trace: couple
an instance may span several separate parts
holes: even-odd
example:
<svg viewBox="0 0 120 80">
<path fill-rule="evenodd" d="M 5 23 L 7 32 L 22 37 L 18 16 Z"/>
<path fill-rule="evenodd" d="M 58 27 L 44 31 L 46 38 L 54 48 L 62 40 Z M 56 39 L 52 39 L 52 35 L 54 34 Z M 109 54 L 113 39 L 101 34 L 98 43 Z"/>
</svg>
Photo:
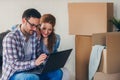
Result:
<svg viewBox="0 0 120 80">
<path fill-rule="evenodd" d="M 42 74 L 38 74 L 26 73 L 25 71 L 36 67 L 40 65 L 44 62 L 47 57 L 46 53 L 47 54 L 48 54 L 52 52 L 56 52 L 60 42 L 60 36 L 54 33 L 54 28 L 56 21 L 56 20 L 54 16 L 50 14 L 44 14 L 42 17 L 41 14 L 35 9 L 31 8 L 26 10 L 25 10 L 22 16 L 22 22 L 20 25 L 16 25 L 14 30 L 13 30 L 6 35 L 3 41 L 3 60 L 2 71 L 2 75 L 1 80 L 62 80 L 63 73 L 61 69 L 56 70 L 54 71 Z"/>
</svg>

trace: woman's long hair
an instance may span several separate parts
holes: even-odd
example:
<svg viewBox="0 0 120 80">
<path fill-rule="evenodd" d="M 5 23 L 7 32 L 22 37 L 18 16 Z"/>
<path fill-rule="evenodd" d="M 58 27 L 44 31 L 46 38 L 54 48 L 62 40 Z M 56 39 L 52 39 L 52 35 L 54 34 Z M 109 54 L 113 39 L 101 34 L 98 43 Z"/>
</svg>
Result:
<svg viewBox="0 0 120 80">
<path fill-rule="evenodd" d="M 53 28 L 51 29 L 53 29 L 51 33 L 48 37 L 48 39 L 47 48 L 50 53 L 53 51 L 53 46 L 55 45 L 56 41 L 56 36 L 54 31 L 54 27 L 56 22 L 56 20 L 54 16 L 50 14 L 44 14 L 40 19 L 40 24 L 44 23 L 48 23 L 52 25 Z M 43 36 L 41 34 L 42 38 L 43 40 Z"/>
</svg>

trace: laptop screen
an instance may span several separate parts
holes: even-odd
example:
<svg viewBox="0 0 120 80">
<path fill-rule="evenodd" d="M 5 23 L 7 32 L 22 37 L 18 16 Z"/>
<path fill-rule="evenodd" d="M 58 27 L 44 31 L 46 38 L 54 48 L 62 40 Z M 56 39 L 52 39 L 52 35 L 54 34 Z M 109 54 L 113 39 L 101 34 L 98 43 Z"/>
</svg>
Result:
<svg viewBox="0 0 120 80">
<path fill-rule="evenodd" d="M 69 57 L 72 50 L 73 49 L 67 49 L 69 50 L 65 50 L 54 53 L 51 53 L 48 58 L 44 66 L 42 73 L 43 73 L 55 70 L 59 69 L 63 67 L 64 67 L 65 64 L 68 58 Z"/>
</svg>

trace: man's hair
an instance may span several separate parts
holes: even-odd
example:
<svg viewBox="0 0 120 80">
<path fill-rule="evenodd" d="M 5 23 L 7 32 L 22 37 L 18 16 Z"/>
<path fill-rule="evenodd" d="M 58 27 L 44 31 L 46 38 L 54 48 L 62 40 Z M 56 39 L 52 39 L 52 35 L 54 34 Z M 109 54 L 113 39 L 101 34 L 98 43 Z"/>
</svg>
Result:
<svg viewBox="0 0 120 80">
<path fill-rule="evenodd" d="M 36 18 L 40 18 L 41 16 L 40 12 L 39 12 L 35 9 L 34 8 L 30 8 L 30 9 L 25 10 L 22 16 L 22 18 L 24 18 L 28 19 L 32 17 Z"/>
</svg>

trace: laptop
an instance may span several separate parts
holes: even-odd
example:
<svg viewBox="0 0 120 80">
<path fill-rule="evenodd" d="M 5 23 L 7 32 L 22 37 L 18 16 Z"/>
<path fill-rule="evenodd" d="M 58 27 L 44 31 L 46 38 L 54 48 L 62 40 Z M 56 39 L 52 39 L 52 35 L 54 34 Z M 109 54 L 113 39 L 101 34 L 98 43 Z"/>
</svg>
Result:
<svg viewBox="0 0 120 80">
<path fill-rule="evenodd" d="M 49 54 L 47 60 L 44 65 L 41 65 L 33 69 L 26 71 L 30 73 L 41 74 L 52 71 L 59 69 L 63 67 L 64 67 L 65 64 L 68 58 L 69 57 L 72 50 L 73 49 L 69 49 L 65 50 L 54 53 Z"/>
</svg>

